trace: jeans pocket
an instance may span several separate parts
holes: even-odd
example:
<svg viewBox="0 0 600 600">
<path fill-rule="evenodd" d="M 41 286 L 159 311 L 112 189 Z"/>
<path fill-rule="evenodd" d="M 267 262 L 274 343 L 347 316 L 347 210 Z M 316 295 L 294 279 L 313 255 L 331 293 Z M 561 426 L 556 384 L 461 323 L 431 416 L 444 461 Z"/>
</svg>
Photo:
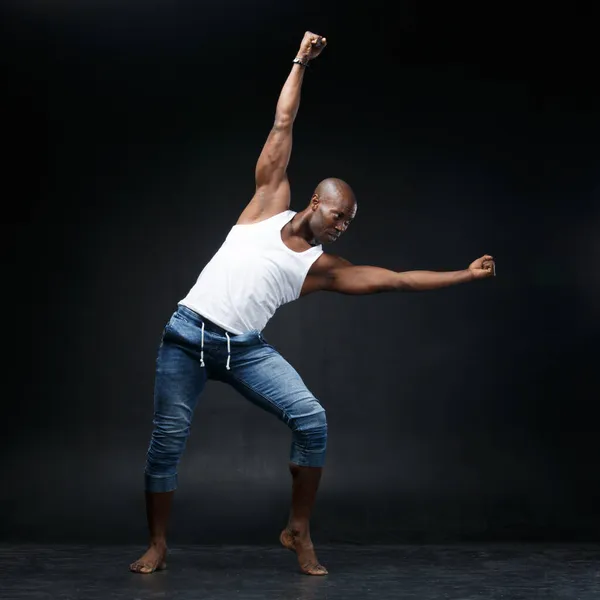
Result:
<svg viewBox="0 0 600 600">
<path fill-rule="evenodd" d="M 186 337 L 186 331 L 189 335 L 189 328 L 194 325 L 176 313 L 174 313 L 164 327 L 163 337 L 173 337 L 184 338 Z"/>
</svg>

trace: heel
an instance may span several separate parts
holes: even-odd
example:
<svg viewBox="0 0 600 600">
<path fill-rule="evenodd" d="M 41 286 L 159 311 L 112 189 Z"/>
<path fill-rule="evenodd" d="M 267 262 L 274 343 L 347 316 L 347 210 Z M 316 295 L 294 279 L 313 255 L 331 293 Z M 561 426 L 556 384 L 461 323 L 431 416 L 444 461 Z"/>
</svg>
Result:
<svg viewBox="0 0 600 600">
<path fill-rule="evenodd" d="M 295 545 L 293 540 L 293 536 L 292 536 L 284 529 L 279 536 L 279 540 L 282 546 L 291 551 L 295 552 Z"/>
</svg>

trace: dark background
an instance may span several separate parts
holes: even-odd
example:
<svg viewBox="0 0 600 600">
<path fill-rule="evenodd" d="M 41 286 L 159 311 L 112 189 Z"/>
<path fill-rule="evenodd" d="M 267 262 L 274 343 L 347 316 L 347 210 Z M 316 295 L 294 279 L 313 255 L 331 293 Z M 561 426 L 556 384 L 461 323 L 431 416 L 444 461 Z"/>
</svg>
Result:
<svg viewBox="0 0 600 600">
<path fill-rule="evenodd" d="M 292 2 L 14 2 L 2 5 L 4 128 L 2 252 L 4 335 L 1 435 L 0 534 L 3 540 L 144 542 L 143 467 L 151 429 L 154 358 L 162 329 L 253 193 L 254 165 L 272 122 L 277 98 L 305 29 L 326 35 L 330 44 L 306 74 L 289 172 L 295 211 L 303 209 L 319 179 L 338 176 L 352 184 L 359 201 L 358 217 L 345 238 L 331 249 L 354 262 L 396 269 L 460 270 L 486 252 L 496 257 L 498 278 L 424 294 L 353 297 L 319 294 L 281 308 L 264 334 L 289 359 L 327 409 L 330 429 L 328 460 L 312 528 L 316 541 L 598 540 L 600 533 L 600 425 L 597 417 L 600 314 L 600 119 L 595 15 L 582 4 L 431 2 L 306 3 Z M 223 386 L 213 382 L 200 403 L 182 465 L 171 530 L 172 542 L 273 542 L 288 514 L 288 429 Z"/>
</svg>

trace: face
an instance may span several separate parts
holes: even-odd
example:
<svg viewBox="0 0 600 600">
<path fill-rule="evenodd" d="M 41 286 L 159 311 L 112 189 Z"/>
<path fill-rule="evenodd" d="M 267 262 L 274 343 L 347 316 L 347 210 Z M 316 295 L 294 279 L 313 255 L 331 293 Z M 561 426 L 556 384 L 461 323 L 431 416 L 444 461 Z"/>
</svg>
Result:
<svg viewBox="0 0 600 600">
<path fill-rule="evenodd" d="M 311 220 L 311 229 L 316 241 L 321 244 L 331 243 L 338 240 L 341 235 L 345 232 L 350 224 L 356 216 L 357 206 L 353 198 L 347 198 L 336 196 L 329 198 L 325 197 L 320 199 L 316 193 L 311 200 L 311 207 L 313 210 L 313 216 Z"/>
</svg>

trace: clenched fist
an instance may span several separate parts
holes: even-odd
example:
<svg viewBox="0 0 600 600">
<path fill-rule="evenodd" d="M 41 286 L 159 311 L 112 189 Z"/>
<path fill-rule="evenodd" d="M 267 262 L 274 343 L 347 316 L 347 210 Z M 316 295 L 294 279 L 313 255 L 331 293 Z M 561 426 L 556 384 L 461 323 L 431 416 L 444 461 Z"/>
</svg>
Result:
<svg viewBox="0 0 600 600">
<path fill-rule="evenodd" d="M 468 270 L 472 273 L 475 279 L 480 279 L 495 276 L 496 272 L 495 267 L 495 263 L 492 256 L 488 255 L 484 255 L 471 263 Z"/>
<path fill-rule="evenodd" d="M 326 38 L 308 31 L 305 33 L 296 58 L 300 58 L 305 63 L 318 56 L 327 44 Z"/>
</svg>

